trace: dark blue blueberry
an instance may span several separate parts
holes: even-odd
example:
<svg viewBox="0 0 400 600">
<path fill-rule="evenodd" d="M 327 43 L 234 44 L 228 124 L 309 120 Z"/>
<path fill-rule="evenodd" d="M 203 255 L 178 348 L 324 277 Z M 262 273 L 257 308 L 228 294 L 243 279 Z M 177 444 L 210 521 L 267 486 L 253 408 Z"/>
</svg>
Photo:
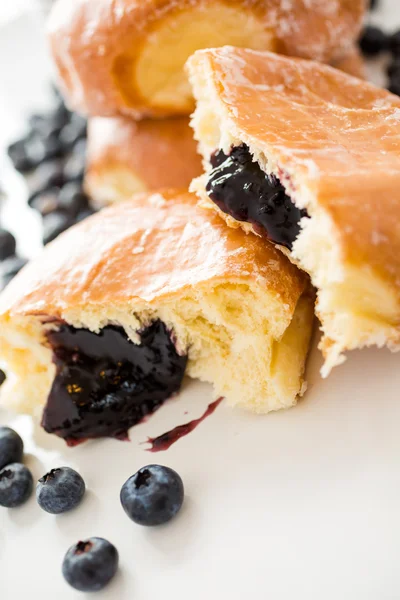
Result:
<svg viewBox="0 0 400 600">
<path fill-rule="evenodd" d="M 43 217 L 43 235 L 42 237 L 44 245 L 51 242 L 72 225 L 73 221 L 69 215 L 62 211 L 53 211 Z"/>
<path fill-rule="evenodd" d="M 23 442 L 19 434 L 9 427 L 2 426 L 0 429 L 0 469 L 11 463 L 18 463 L 22 461 L 23 453 Z"/>
<path fill-rule="evenodd" d="M 3 370 L 0 369 L 0 386 L 4 383 L 6 379 L 6 375 Z"/>
<path fill-rule="evenodd" d="M 392 53 L 395 57 L 400 55 L 400 29 L 390 36 L 389 41 L 389 48 Z"/>
<path fill-rule="evenodd" d="M 36 490 L 36 498 L 40 507 L 47 512 L 53 514 L 58 514 L 69 511 L 77 506 L 81 501 L 85 492 L 85 483 L 82 477 L 74 470 L 68 467 L 60 467 L 62 468 L 53 469 L 42 477 L 38 482 Z"/>
<path fill-rule="evenodd" d="M 78 140 L 86 137 L 87 131 L 87 123 L 86 119 L 79 115 L 74 112 L 71 117 L 70 121 L 61 131 L 59 137 L 60 142 L 65 150 L 69 150 L 76 144 Z"/>
<path fill-rule="evenodd" d="M 66 181 L 73 181 L 82 182 L 84 177 L 85 169 L 85 160 L 84 155 L 82 155 L 80 151 L 75 151 L 75 147 L 70 157 L 66 161 L 64 167 L 64 176 Z M 79 146 L 82 142 L 86 145 L 85 140 L 80 140 L 76 146 Z"/>
<path fill-rule="evenodd" d="M 115 575 L 118 569 L 118 563 L 119 559 L 118 552 L 114 545 L 102 538 L 96 537 L 92 537 L 87 540 L 78 542 L 69 549 L 64 558 L 62 566 L 62 572 L 65 579 L 73 588 L 79 591 L 88 592 L 98 591 L 104 588 L 111 580 Z"/>
<path fill-rule="evenodd" d="M 13 256 L 3 261 L 0 266 L 0 289 L 3 289 L 17 274 L 23 267 L 27 262 L 27 260 L 23 258 L 17 256 Z"/>
<path fill-rule="evenodd" d="M 93 210 L 90 206 L 82 211 L 77 215 L 76 220 L 77 223 L 81 221 L 82 221 L 95 213 L 97 211 Z"/>
<path fill-rule="evenodd" d="M 387 73 L 390 79 L 394 78 L 399 79 L 400 79 L 400 56 L 398 56 L 393 59 L 389 64 L 387 68 Z"/>
<path fill-rule="evenodd" d="M 39 194 L 43 192 L 63 185 L 65 181 L 63 163 L 59 160 L 53 160 L 41 164 L 35 171 L 33 178 L 33 189 L 31 192 L 28 202 L 30 205 L 35 197 Z"/>
<path fill-rule="evenodd" d="M 16 507 L 26 502 L 32 493 L 33 485 L 33 480 L 32 475 L 28 468 L 19 463 L 12 463 L 4 467 L 0 472 L 0 506 L 11 508 Z"/>
<path fill-rule="evenodd" d="M 184 486 L 181 478 L 175 471 L 168 467 L 157 465 L 149 465 L 141 469 L 127 480 L 122 487 L 120 495 L 121 504 L 127 514 L 135 523 L 148 526 L 160 525 L 166 523 L 178 513 L 183 503 L 184 497 Z"/>
<path fill-rule="evenodd" d="M 30 170 L 34 167 L 36 163 L 32 161 L 26 150 L 27 139 L 22 139 L 15 142 L 8 147 L 8 154 L 13 164 L 15 169 L 22 172 L 26 172 Z"/>
<path fill-rule="evenodd" d="M 58 203 L 58 199 L 60 192 L 60 188 L 54 187 L 49 189 L 35 194 L 30 197 L 28 202 L 32 209 L 36 210 L 43 216 L 57 209 Z"/>
<path fill-rule="evenodd" d="M 400 78 L 394 78 L 392 79 L 391 80 L 388 89 L 390 92 L 396 95 L 400 96 Z"/>
<path fill-rule="evenodd" d="M 4 229 L 0 228 L 0 261 L 10 257 L 14 255 L 16 250 L 16 241 L 13 235 L 8 231 Z"/>
<path fill-rule="evenodd" d="M 388 39 L 385 33 L 379 28 L 368 24 L 365 28 L 359 41 L 360 48 L 364 55 L 369 56 L 375 56 L 387 49 L 388 45 Z"/>
<path fill-rule="evenodd" d="M 72 217 L 76 217 L 79 212 L 87 208 L 88 204 L 87 196 L 84 193 L 80 184 L 72 181 L 63 186 L 60 192 L 58 200 L 58 206 L 59 210 L 65 211 Z"/>
<path fill-rule="evenodd" d="M 378 4 L 378 0 L 370 0 L 370 10 L 375 10 L 377 8 Z"/>
</svg>

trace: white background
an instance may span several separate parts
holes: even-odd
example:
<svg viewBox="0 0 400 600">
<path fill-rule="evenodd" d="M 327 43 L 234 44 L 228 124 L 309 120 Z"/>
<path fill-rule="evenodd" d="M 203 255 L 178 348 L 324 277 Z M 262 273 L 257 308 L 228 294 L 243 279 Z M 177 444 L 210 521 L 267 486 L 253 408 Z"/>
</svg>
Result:
<svg viewBox="0 0 400 600">
<path fill-rule="evenodd" d="M 148 454 L 141 442 L 201 414 L 212 399 L 210 387 L 189 381 L 180 397 L 169 402 L 145 424 L 132 428 L 130 444 L 111 440 L 92 442 L 74 449 L 66 448 L 62 441 L 47 435 L 26 416 L 14 417 L 0 411 L 0 422 L 12 424 L 26 439 L 27 461 L 37 479 L 50 468 L 68 464 L 81 472 L 90 488 L 81 507 L 72 513 L 55 517 L 41 512 L 33 497 L 26 506 L 12 510 L 0 509 L 0 600 L 39 599 L 71 600 L 86 597 L 67 587 L 60 573 L 62 558 L 69 545 L 92 534 L 109 538 L 120 550 L 121 570 L 113 584 L 95 598 L 113 600 L 245 600 L 400 600 L 400 356 L 377 350 L 356 352 L 324 382 L 319 378 L 320 356 L 314 347 L 309 366 L 309 392 L 296 409 L 259 418 L 222 405 L 198 429 L 163 454 Z M 23 116 L 32 107 L 42 107 L 47 99 L 45 82 L 49 67 L 40 33 L 40 16 L 27 15 L 13 20 L 0 31 L 0 143 L 10 139 L 23 128 Z M 119 487 L 137 468 L 154 461 L 170 465 L 181 474 L 188 494 L 181 515 L 168 526 L 149 530 L 133 525 L 119 506 Z M 0 161 L 1 179 L 11 194 L 2 215 L 19 234 L 21 251 L 37 251 L 40 234 L 36 217 L 24 210 L 25 185 L 3 157 Z M 391 28 L 400 23 L 399 0 L 386 0 L 384 20 Z"/>
</svg>

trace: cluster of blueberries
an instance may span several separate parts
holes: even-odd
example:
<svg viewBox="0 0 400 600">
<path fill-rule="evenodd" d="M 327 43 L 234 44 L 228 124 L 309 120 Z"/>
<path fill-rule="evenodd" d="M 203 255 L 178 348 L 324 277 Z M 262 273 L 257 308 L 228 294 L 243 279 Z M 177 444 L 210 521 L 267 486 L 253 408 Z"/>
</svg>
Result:
<svg viewBox="0 0 400 600">
<path fill-rule="evenodd" d="M 32 115 L 29 119 L 29 130 L 26 135 L 9 146 L 8 154 L 16 170 L 27 176 L 29 191 L 28 205 L 40 213 L 43 225 L 43 243 L 47 244 L 72 225 L 93 213 L 83 189 L 83 183 L 85 164 L 87 121 L 79 115 L 68 110 L 56 89 L 54 109 L 46 113 Z M 9 282 L 25 264 L 26 260 L 16 255 L 16 243 L 11 233 L 0 227 L 0 233 L 1 289 Z"/>
<path fill-rule="evenodd" d="M 120 501 L 125 512 L 131 520 L 140 525 L 149 526 L 161 525 L 171 520 L 181 509 L 184 498 L 184 487 L 181 477 L 171 468 L 158 465 L 149 465 L 142 468 L 125 482 L 120 491 Z M 63 559 L 62 572 L 67 582 L 77 590 L 86 592 L 100 590 L 114 577 L 118 568 L 118 552 L 114 545 L 102 538 L 94 537 L 72 545 Z M 19 506 L 28 500 L 33 490 L 33 478 L 29 469 L 22 463 L 24 447 L 22 438 L 13 429 L 6 427 L 0 427 L 0 506 L 11 508 Z M 36 499 L 39 506 L 49 514 L 60 514 L 76 508 L 83 499 L 86 489 L 85 483 L 80 474 L 67 466 L 53 469 L 38 480 L 36 491 Z"/>
</svg>

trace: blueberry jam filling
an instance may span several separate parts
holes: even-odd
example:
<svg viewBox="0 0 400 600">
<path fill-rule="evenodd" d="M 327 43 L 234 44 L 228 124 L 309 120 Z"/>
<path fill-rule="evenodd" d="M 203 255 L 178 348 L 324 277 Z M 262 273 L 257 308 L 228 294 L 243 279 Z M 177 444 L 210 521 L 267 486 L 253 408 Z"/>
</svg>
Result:
<svg viewBox="0 0 400 600">
<path fill-rule="evenodd" d="M 291 249 L 294 242 L 300 231 L 300 220 L 307 215 L 306 211 L 297 208 L 285 191 L 284 187 L 274 175 L 267 175 L 253 159 L 247 145 L 243 144 L 232 148 L 228 156 L 221 150 L 214 153 L 211 158 L 212 169 L 206 188 L 209 198 L 223 211 L 237 220 L 251 223 L 257 231 L 264 234 L 273 242 Z"/>
<path fill-rule="evenodd" d="M 107 436 L 126 439 L 128 429 L 154 411 L 170 396 L 179 390 L 185 372 L 187 357 L 178 354 L 169 332 L 162 321 L 157 320 L 140 332 L 140 344 L 133 344 L 121 327 L 107 326 L 97 334 L 84 329 L 77 329 L 68 325 L 61 325 L 59 329 L 48 333 L 47 338 L 53 352 L 56 374 L 43 414 L 42 425 L 47 432 L 56 434 L 66 440 L 70 446 L 86 439 Z"/>
</svg>

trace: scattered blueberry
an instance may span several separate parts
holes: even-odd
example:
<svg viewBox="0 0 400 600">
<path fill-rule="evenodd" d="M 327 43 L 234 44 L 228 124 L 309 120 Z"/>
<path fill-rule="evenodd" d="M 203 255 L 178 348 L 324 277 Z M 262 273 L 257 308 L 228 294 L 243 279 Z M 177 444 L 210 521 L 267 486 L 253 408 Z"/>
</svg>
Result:
<svg viewBox="0 0 400 600">
<path fill-rule="evenodd" d="M 390 92 L 399 96 L 400 96 L 400 78 L 396 78 L 398 79 L 392 79 L 390 82 L 388 89 Z"/>
<path fill-rule="evenodd" d="M 53 211 L 43 217 L 43 235 L 42 237 L 44 246 L 52 241 L 73 224 L 71 217 L 64 212 L 60 211 Z"/>
<path fill-rule="evenodd" d="M 86 144 L 85 140 L 80 140 L 75 146 L 71 155 L 66 161 L 64 167 L 64 175 L 66 181 L 75 181 L 82 182 L 84 177 L 85 169 L 85 161 L 84 152 L 81 151 L 81 146 L 86 149 Z"/>
<path fill-rule="evenodd" d="M 111 580 L 117 572 L 119 559 L 118 552 L 114 545 L 102 538 L 96 537 L 92 537 L 85 541 L 81 541 L 71 547 L 65 555 L 62 566 L 62 573 L 67 582 L 76 590 L 86 592 L 91 592 L 103 589 Z"/>
<path fill-rule="evenodd" d="M 0 289 L 3 289 L 17 274 L 23 267 L 27 262 L 27 260 L 18 256 L 14 256 L 4 260 L 0 265 Z"/>
<path fill-rule="evenodd" d="M 387 73 L 390 79 L 391 78 L 400 78 L 400 56 L 398 56 L 393 59 L 389 64 L 387 68 Z"/>
<path fill-rule="evenodd" d="M 95 211 L 89 207 L 88 208 L 80 212 L 79 213 L 76 218 L 76 221 L 77 223 L 82 221 L 95 213 Z"/>
<path fill-rule="evenodd" d="M 378 4 L 378 0 L 370 0 L 370 10 L 372 10 L 376 9 Z"/>
<path fill-rule="evenodd" d="M 82 477 L 74 470 L 68 467 L 60 467 L 52 470 L 39 479 L 36 490 L 36 498 L 40 507 L 47 512 L 53 514 L 59 514 L 70 510 L 76 507 L 81 501 L 85 492 L 85 483 Z"/>
<path fill-rule="evenodd" d="M 58 207 L 59 209 L 67 212 L 70 216 L 75 217 L 77 216 L 79 212 L 87 208 L 88 202 L 86 195 L 82 192 L 82 187 L 78 182 L 70 182 L 65 184 L 60 191 L 58 202 Z"/>
<path fill-rule="evenodd" d="M 389 48 L 393 55 L 396 56 L 400 56 L 400 30 L 398 30 L 390 36 L 389 41 Z"/>
<path fill-rule="evenodd" d="M 79 140 L 86 137 L 87 129 L 87 120 L 74 112 L 71 117 L 70 122 L 64 127 L 60 133 L 59 137 L 60 141 L 64 148 L 68 150 Z"/>
<path fill-rule="evenodd" d="M 38 192 L 30 196 L 28 203 L 35 210 L 36 210 L 43 216 L 51 212 L 56 210 L 58 206 L 58 199 L 61 188 L 55 187 L 44 191 Z"/>
<path fill-rule="evenodd" d="M 31 203 L 33 198 L 40 193 L 56 187 L 60 187 L 65 183 L 64 174 L 63 162 L 59 160 L 53 160 L 51 161 L 45 162 L 36 169 L 33 177 L 34 181 L 34 189 L 31 193 L 28 202 Z"/>
<path fill-rule="evenodd" d="M 375 56 L 379 54 L 386 49 L 388 44 L 388 40 L 386 34 L 382 30 L 375 26 L 367 25 L 364 30 L 362 35 L 359 41 L 360 48 L 364 55 L 369 56 Z"/>
<path fill-rule="evenodd" d="M 31 494 L 33 487 L 33 480 L 32 475 L 28 468 L 19 463 L 12 463 L 3 468 L 0 472 L 0 506 L 11 508 L 17 507 L 27 501 Z"/>
<path fill-rule="evenodd" d="M 15 142 L 8 147 L 8 154 L 16 170 L 23 172 L 26 172 L 32 169 L 34 165 L 28 155 L 26 151 L 26 140 L 22 139 Z"/>
<path fill-rule="evenodd" d="M 0 369 L 0 386 L 4 383 L 6 379 L 6 375 L 3 370 Z"/>
<path fill-rule="evenodd" d="M 183 503 L 184 497 L 184 486 L 181 478 L 175 471 L 168 467 L 157 465 L 149 465 L 141 469 L 127 480 L 122 487 L 120 495 L 121 504 L 127 514 L 135 523 L 148 526 L 160 525 L 166 523 L 178 513 Z"/>
<path fill-rule="evenodd" d="M 14 255 L 16 250 L 16 241 L 13 235 L 8 231 L 4 229 L 0 228 L 0 261 L 10 257 Z"/>
<path fill-rule="evenodd" d="M 3 426 L 0 429 L 0 469 L 3 469 L 7 465 L 11 463 L 19 463 L 22 461 L 23 453 L 23 442 L 19 434 L 9 427 Z"/>
</svg>

